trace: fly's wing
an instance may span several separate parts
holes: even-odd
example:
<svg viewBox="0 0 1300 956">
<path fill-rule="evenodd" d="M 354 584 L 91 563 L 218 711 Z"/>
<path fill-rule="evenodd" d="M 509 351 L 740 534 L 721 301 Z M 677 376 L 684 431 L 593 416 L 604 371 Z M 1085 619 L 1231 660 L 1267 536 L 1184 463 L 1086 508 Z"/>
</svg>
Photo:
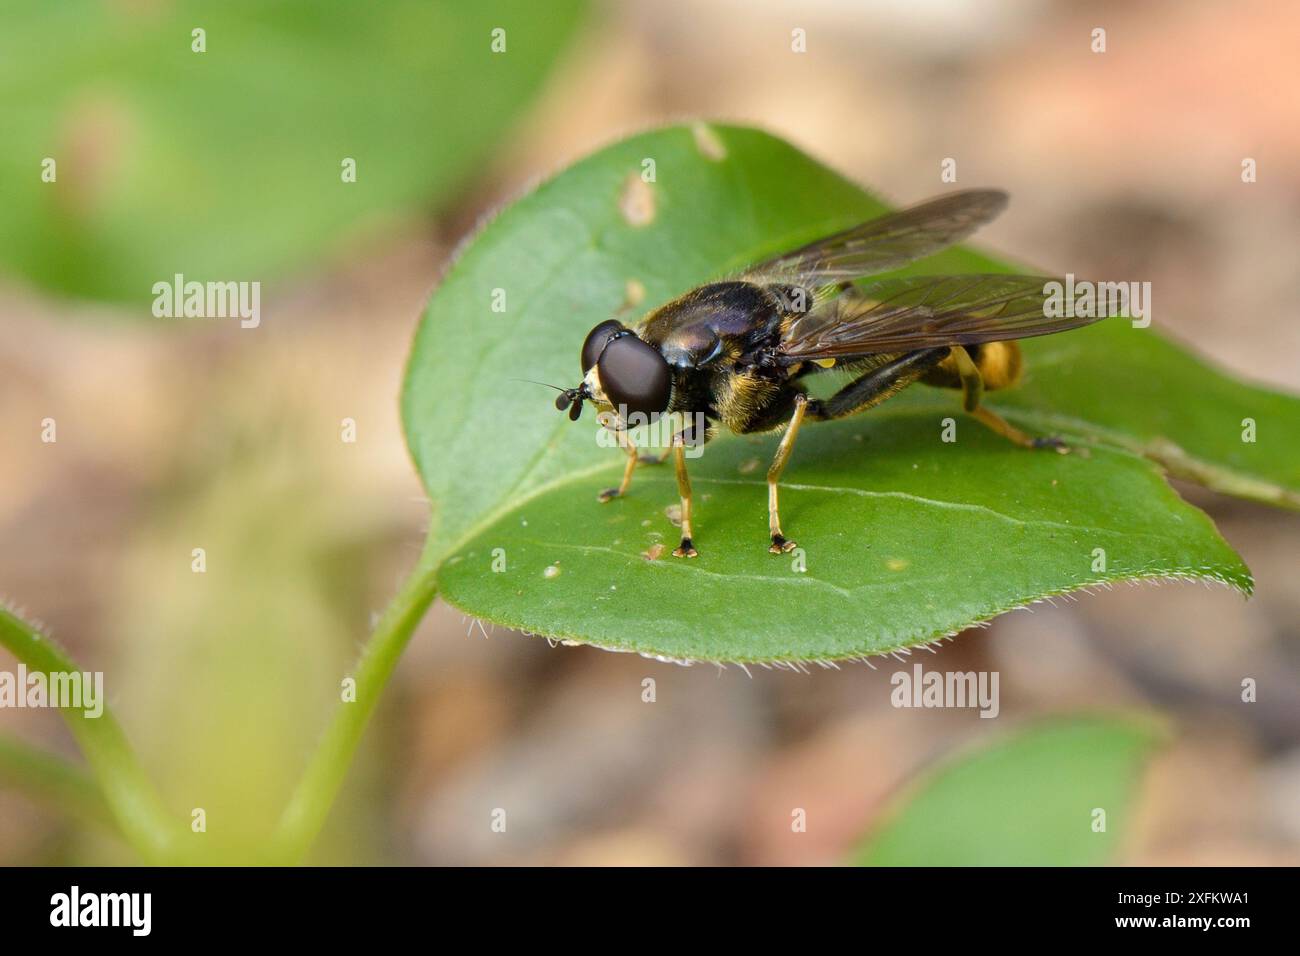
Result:
<svg viewBox="0 0 1300 956">
<path fill-rule="evenodd" d="M 885 279 L 849 290 L 843 295 L 789 321 L 776 356 L 779 363 L 788 365 L 807 360 L 841 358 L 955 345 L 968 345 L 1046 335 L 1086 325 L 1104 316 L 1086 317 L 1060 314 L 1060 293 L 1050 294 L 1047 286 L 1059 280 L 1038 276 L 1004 275 L 964 275 L 956 276 L 925 276 Z"/>
<path fill-rule="evenodd" d="M 859 225 L 758 264 L 744 273 L 744 278 L 764 284 L 778 282 L 802 286 L 815 292 L 863 277 L 892 270 L 934 253 L 965 238 L 999 214 L 1007 204 L 1007 194 L 997 190 L 970 190 L 949 194 Z"/>
</svg>

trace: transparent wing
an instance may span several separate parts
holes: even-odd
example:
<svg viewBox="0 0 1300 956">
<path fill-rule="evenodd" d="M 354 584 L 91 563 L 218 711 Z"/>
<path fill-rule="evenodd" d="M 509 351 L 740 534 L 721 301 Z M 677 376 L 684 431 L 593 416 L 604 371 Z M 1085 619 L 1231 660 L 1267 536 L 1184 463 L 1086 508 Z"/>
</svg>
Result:
<svg viewBox="0 0 1300 956">
<path fill-rule="evenodd" d="M 1007 205 L 1007 194 L 997 190 L 972 190 L 952 193 L 859 225 L 766 261 L 748 269 L 744 276 L 753 281 L 797 283 L 816 288 L 896 269 L 962 240 L 998 215 Z"/>
<path fill-rule="evenodd" d="M 806 360 L 897 352 L 950 345 L 967 345 L 1045 335 L 1087 325 L 1101 317 L 1059 316 L 1045 285 L 1056 280 L 1049 277 L 1013 275 L 965 275 L 957 276 L 923 276 L 881 280 L 854 288 L 789 322 L 777 357 L 784 365 Z"/>
</svg>

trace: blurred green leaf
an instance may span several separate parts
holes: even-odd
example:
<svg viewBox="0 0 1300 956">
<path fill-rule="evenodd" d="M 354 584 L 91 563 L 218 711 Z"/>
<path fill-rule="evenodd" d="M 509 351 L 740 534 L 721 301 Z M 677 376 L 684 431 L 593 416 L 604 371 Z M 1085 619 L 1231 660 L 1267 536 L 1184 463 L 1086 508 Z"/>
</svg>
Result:
<svg viewBox="0 0 1300 956">
<path fill-rule="evenodd" d="M 59 710 L 87 761 L 101 796 L 124 835 L 141 855 L 152 862 L 166 861 L 175 850 L 180 832 L 175 820 L 170 817 L 135 755 L 117 718 L 107 705 L 98 716 L 89 716 L 83 707 L 71 706 Z M 0 643 L 32 672 L 67 674 L 83 671 L 52 638 L 5 606 L 0 606 Z M 28 786 L 60 789 L 68 797 L 72 789 L 80 790 L 84 809 L 88 809 L 98 798 L 78 782 L 77 774 L 55 769 L 53 764 L 36 760 L 30 752 L 11 748 L 5 758 L 10 765 L 26 763 L 19 771 Z"/>
<path fill-rule="evenodd" d="M 901 797 L 855 855 L 855 863 L 866 866 L 1067 866 L 1098 865 L 1111 860 L 1131 818 L 1140 774 L 1163 735 L 1155 726 L 1135 720 L 1097 717 L 1056 720 L 1019 731 L 1002 740 L 952 760 L 934 770 Z M 1096 810 L 1104 811 L 1105 831 L 1095 832 Z"/>
<path fill-rule="evenodd" d="M 276 857 L 268 839 L 302 771 L 304 757 L 320 737 L 321 719 L 340 705 L 342 678 L 354 676 L 355 636 L 368 617 L 367 580 L 356 569 L 369 567 L 382 511 L 362 501 L 340 510 L 346 491 L 330 453 L 330 438 L 322 438 L 290 397 L 264 385 L 254 405 L 274 412 L 232 414 L 231 406 L 196 424 L 196 435 L 233 452 L 221 459 L 203 458 L 203 469 L 170 481 L 186 488 L 184 503 L 161 501 L 124 550 L 115 629 L 127 635 L 114 684 L 146 765 L 155 769 L 164 800 L 188 820 L 193 807 L 205 810 L 208 831 L 187 836 L 178 850 L 189 863 L 269 862 Z M 321 859 L 366 862 L 363 852 L 376 841 L 357 837 L 374 829 L 374 803 L 338 808 L 342 835 L 320 847 Z M 204 573 L 193 573 L 190 554 L 195 546 L 204 548 Z M 302 481 L 302 461 L 318 463 L 311 482 Z"/>
<path fill-rule="evenodd" d="M 913 388 L 865 416 L 805 430 L 787 471 L 782 513 L 788 531 L 806 551 L 806 573 L 767 552 L 764 472 L 776 438 L 721 438 L 692 467 L 700 557 L 688 563 L 668 556 L 677 536 L 664 510 L 677 502 L 671 469 L 641 468 L 628 498 L 599 506 L 595 492 L 617 482 L 623 456 L 597 444 L 595 422 L 572 425 L 552 407 L 550 394 L 517 378 L 571 384 L 579 377 L 577 350 L 587 330 L 623 307 L 630 285 L 646 290 L 637 312 L 763 256 L 884 212 L 884 205 L 782 141 L 753 129 L 696 126 L 664 129 L 625 140 L 582 161 L 504 211 L 470 242 L 431 301 L 416 339 L 402 401 L 407 439 L 433 504 L 431 558 L 445 598 L 470 613 L 538 633 L 675 658 L 752 661 L 849 657 L 923 643 L 1048 595 L 1128 577 L 1205 577 L 1249 591 L 1250 573 L 1201 512 L 1177 498 L 1139 449 L 1194 464 L 1183 472 L 1221 489 L 1286 502 L 1300 482 L 1300 452 L 1282 449 L 1278 436 L 1300 427 L 1300 401 L 1231 381 L 1149 330 L 1116 319 L 1078 332 L 1026 342 L 1028 374 L 1021 390 L 991 394 L 989 404 L 1027 427 L 1104 445 L 1069 456 L 1023 452 L 961 416 L 956 393 Z M 925 272 L 1007 271 L 1010 267 L 965 249 L 951 249 L 913 268 Z M 1268 456 L 1241 446 L 1241 419 L 1252 414 L 1271 437 Z M 956 444 L 938 441 L 942 420 L 959 419 Z M 648 159 L 656 168 L 647 208 L 640 175 Z M 493 550 L 505 551 L 506 573 L 492 573 Z M 492 311 L 495 289 L 505 292 L 506 311 Z M 1124 394 L 1135 395 L 1127 418 Z"/>
<path fill-rule="evenodd" d="M 164 3 L 97 0 L 7 0 L 0 12 L 0 111 L 5 147 L 0 152 L 0 264 L 43 286 L 65 293 L 137 303 L 146 315 L 153 283 L 182 272 L 189 280 L 266 280 L 307 265 L 364 223 L 446 203 L 530 98 L 578 24 L 584 0 L 501 0 L 488 4 L 417 0 L 359 4 L 338 0 L 179 0 Z M 493 53 L 490 46 L 493 28 L 506 30 L 506 53 Z M 57 182 L 41 181 L 44 158 L 57 161 Z M 341 181 L 343 159 L 356 160 L 356 182 Z M 192 52 L 192 30 L 205 29 L 206 52 Z"/>
<path fill-rule="evenodd" d="M 12 786 L 39 800 L 45 805 L 59 807 L 86 820 L 113 829 L 116 824 L 111 811 L 93 777 L 81 768 L 56 755 L 0 735 L 0 785 Z"/>
</svg>

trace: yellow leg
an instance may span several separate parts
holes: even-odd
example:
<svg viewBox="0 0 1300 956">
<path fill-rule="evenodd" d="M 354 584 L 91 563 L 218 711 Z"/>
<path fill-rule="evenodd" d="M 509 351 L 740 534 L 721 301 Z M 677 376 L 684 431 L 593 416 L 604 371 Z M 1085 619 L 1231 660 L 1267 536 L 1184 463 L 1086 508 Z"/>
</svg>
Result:
<svg viewBox="0 0 1300 956">
<path fill-rule="evenodd" d="M 807 406 L 807 397 L 801 394 L 796 396 L 794 413 L 779 446 L 767 476 L 769 505 L 769 528 L 771 537 L 770 552 L 778 555 L 796 548 L 796 542 L 785 538 L 780 527 L 778 496 L 778 481 L 789 458 Z"/>
<path fill-rule="evenodd" d="M 679 435 L 673 439 L 673 447 L 676 475 L 680 499 L 682 536 L 679 547 L 672 552 L 673 556 L 693 558 L 698 555 L 692 540 L 691 511 L 692 493 L 686 466 L 684 439 Z"/>
<path fill-rule="evenodd" d="M 1060 438 L 1031 436 L 1013 426 L 1000 416 L 981 405 L 984 388 L 983 378 L 977 366 L 963 346 L 953 346 L 950 351 L 962 383 L 964 409 L 992 431 L 1025 448 L 1052 448 L 1063 454 L 1070 450 Z"/>
<path fill-rule="evenodd" d="M 626 494 L 639 459 L 638 449 L 628 436 L 627 432 L 622 430 L 614 430 L 617 440 L 627 453 L 627 460 L 623 477 L 618 487 L 602 490 L 598 495 L 598 501 L 606 502 Z"/>
<path fill-rule="evenodd" d="M 960 346 L 950 348 L 950 354 L 954 360 L 962 385 L 964 410 L 969 413 L 974 413 L 981 403 L 984 387 L 983 379 L 978 368 L 965 348 Z"/>
</svg>

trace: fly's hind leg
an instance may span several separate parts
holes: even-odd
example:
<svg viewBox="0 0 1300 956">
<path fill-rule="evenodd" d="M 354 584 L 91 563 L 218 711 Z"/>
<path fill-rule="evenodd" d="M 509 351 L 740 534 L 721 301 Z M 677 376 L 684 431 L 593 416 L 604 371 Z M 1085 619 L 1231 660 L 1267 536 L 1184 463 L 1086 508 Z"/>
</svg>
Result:
<svg viewBox="0 0 1300 956">
<path fill-rule="evenodd" d="M 952 346 L 950 353 L 960 377 L 963 394 L 963 409 L 991 430 L 1018 445 L 1027 448 L 1051 448 L 1062 454 L 1068 453 L 1069 448 L 1061 438 L 1031 436 L 1012 425 L 1000 416 L 981 405 L 984 388 L 983 378 L 977 365 L 963 346 Z"/>
<path fill-rule="evenodd" d="M 918 379 L 946 357 L 947 348 L 935 348 L 909 352 L 870 369 L 828 399 L 809 399 L 807 415 L 814 420 L 829 420 L 844 417 L 878 405 Z"/>
</svg>

